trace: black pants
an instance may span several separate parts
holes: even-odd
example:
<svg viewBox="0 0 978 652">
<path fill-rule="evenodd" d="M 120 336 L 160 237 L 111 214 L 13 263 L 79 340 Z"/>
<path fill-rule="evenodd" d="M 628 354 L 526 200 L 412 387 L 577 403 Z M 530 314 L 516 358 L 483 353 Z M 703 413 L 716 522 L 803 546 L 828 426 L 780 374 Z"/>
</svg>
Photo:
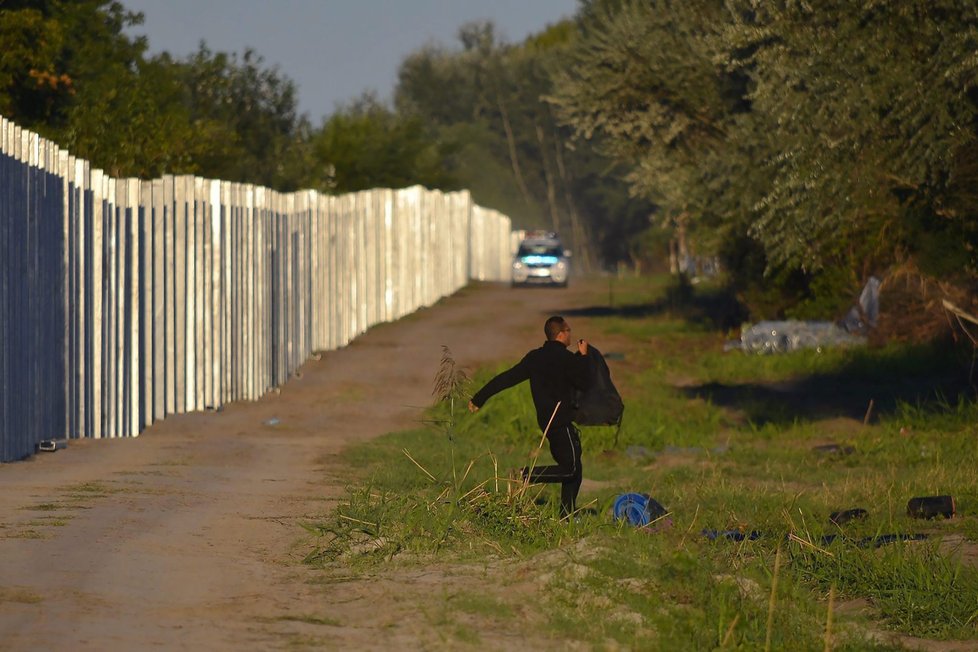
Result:
<svg viewBox="0 0 978 652">
<path fill-rule="evenodd" d="M 552 429 L 547 433 L 551 455 L 558 464 L 533 468 L 531 473 L 529 468 L 522 469 L 524 478 L 529 472 L 529 481 L 533 483 L 561 483 L 561 516 L 567 516 L 576 510 L 576 499 L 582 483 L 581 451 L 580 434 L 576 427 L 571 424 Z"/>
</svg>

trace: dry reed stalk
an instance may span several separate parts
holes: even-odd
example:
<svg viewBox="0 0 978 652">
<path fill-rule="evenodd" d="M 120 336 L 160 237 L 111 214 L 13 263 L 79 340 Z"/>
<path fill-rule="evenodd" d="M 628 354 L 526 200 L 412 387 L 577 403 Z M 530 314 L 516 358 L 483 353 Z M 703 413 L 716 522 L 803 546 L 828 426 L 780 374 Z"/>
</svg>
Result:
<svg viewBox="0 0 978 652">
<path fill-rule="evenodd" d="M 692 519 L 690 524 L 686 531 L 683 535 L 677 547 L 677 549 L 684 547 L 685 540 L 688 535 L 692 529 L 695 525 L 698 515 L 699 505 L 697 505 Z"/>
<path fill-rule="evenodd" d="M 592 499 L 592 500 L 580 507 L 575 511 L 581 511 L 592 507 L 597 505 L 597 499 Z"/>
<path fill-rule="evenodd" d="M 478 458 L 477 458 L 470 461 L 463 475 L 461 481 L 457 484 L 463 484 L 466 479 L 474 464 Z"/>
<path fill-rule="evenodd" d="M 448 346 L 442 345 L 442 355 L 439 367 L 433 383 L 433 394 L 439 401 L 448 400 L 454 402 L 454 399 L 461 397 L 469 380 L 465 371 L 457 367 L 456 362 Z M 454 403 L 451 410 L 454 415 Z"/>
<path fill-rule="evenodd" d="M 728 627 L 720 646 L 722 648 L 726 647 L 733 634 L 735 627 L 739 621 L 740 617 L 740 614 L 737 614 L 732 621 Z"/>
<path fill-rule="evenodd" d="M 454 453 L 454 445 L 450 445 L 450 457 L 452 472 L 453 482 L 453 486 L 458 487 L 459 483 L 457 475 L 456 468 Z"/>
<path fill-rule="evenodd" d="M 978 345 L 978 336 L 974 336 L 969 329 L 964 323 L 965 320 L 978 327 L 978 318 L 961 309 L 946 299 L 942 299 L 942 305 L 945 310 L 954 315 L 960 328 L 972 342 L 973 345 Z"/>
<path fill-rule="evenodd" d="M 835 596 L 835 586 L 833 583 L 830 588 L 827 618 L 824 643 L 824 652 L 830 652 L 831 650 L 833 613 Z"/>
<path fill-rule="evenodd" d="M 644 527 L 648 529 L 648 528 L 652 528 L 661 521 L 662 521 L 672 516 L 672 512 L 666 512 L 666 513 L 653 519 Z M 595 500 L 591 502 L 596 502 Z"/>
<path fill-rule="evenodd" d="M 923 341 L 932 339 L 949 332 L 957 339 L 954 321 L 944 302 L 950 303 L 966 314 L 978 312 L 978 298 L 970 288 L 930 277 L 921 272 L 912 261 L 907 261 L 891 270 L 882 280 L 880 287 L 880 296 L 885 297 L 880 306 L 879 322 L 871 336 L 881 341 L 891 340 L 902 341 Z"/>
<path fill-rule="evenodd" d="M 485 543 L 489 546 L 497 551 L 500 555 L 504 554 L 502 548 L 499 544 L 488 539 L 483 538 L 484 543 Z"/>
<path fill-rule="evenodd" d="M 799 537 L 794 534 L 789 532 L 788 536 L 789 540 L 793 541 L 830 557 L 834 557 L 834 554 L 829 551 L 819 547 L 810 542 Z"/>
<path fill-rule="evenodd" d="M 770 652 L 773 629 L 773 624 L 776 602 L 776 595 L 780 568 L 782 548 L 779 544 L 776 553 L 775 562 L 769 605 L 766 629 L 765 652 Z"/>
<path fill-rule="evenodd" d="M 499 478 L 498 473 L 498 461 L 495 455 L 494 456 L 490 451 L 489 455 L 493 465 L 494 472 L 495 488 L 495 492 L 497 493 L 499 492 L 498 481 Z"/>
<path fill-rule="evenodd" d="M 428 509 L 429 513 L 435 510 L 435 505 L 443 501 L 451 489 L 451 487 L 445 487 L 442 491 L 432 502 L 428 503 Z"/>
<path fill-rule="evenodd" d="M 343 519 L 365 525 L 376 528 L 378 524 L 374 523 L 368 522 L 341 514 L 338 516 Z"/>
<path fill-rule="evenodd" d="M 489 478 L 476 486 L 465 494 L 463 494 L 458 500 L 462 500 L 466 498 L 471 494 L 479 490 L 483 490 L 485 485 L 489 482 Z"/>
<path fill-rule="evenodd" d="M 537 448 L 532 458 L 525 477 L 523 480 L 523 484 L 522 491 L 525 492 L 529 484 L 529 479 L 534 469 L 541 449 L 549 431 L 551 425 L 562 402 L 558 401 L 543 433 Z"/>
<path fill-rule="evenodd" d="M 433 482 L 437 482 L 437 479 L 430 473 L 419 463 L 414 459 L 406 449 L 402 449 L 402 451 L 426 476 Z"/>
</svg>

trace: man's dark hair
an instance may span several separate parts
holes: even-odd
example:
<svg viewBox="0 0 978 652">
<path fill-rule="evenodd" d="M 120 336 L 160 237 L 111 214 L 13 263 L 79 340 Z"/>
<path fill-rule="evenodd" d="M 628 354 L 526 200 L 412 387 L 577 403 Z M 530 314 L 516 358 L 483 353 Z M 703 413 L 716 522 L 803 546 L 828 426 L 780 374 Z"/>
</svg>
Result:
<svg viewBox="0 0 978 652">
<path fill-rule="evenodd" d="M 544 329 L 547 341 L 553 341 L 561 331 L 562 332 L 567 326 L 565 319 L 561 316 L 555 316 L 551 316 L 546 322 Z"/>
</svg>

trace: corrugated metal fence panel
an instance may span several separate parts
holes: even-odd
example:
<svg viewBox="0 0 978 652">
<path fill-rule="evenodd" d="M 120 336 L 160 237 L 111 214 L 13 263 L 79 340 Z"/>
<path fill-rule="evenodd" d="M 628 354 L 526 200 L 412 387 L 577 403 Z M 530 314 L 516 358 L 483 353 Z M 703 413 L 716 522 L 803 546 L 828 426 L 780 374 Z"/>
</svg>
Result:
<svg viewBox="0 0 978 652">
<path fill-rule="evenodd" d="M 218 319 L 217 298 L 219 294 L 218 282 L 220 265 L 217 256 L 219 251 L 220 233 L 220 183 L 216 181 L 204 181 L 204 193 L 207 199 L 207 208 L 203 218 L 204 249 L 203 264 L 204 273 L 203 280 L 204 303 L 203 310 L 203 358 L 201 374 L 204 386 L 202 396 L 203 408 L 215 408 L 219 406 L 216 389 L 219 382 L 217 371 L 217 347 L 219 340 L 217 327 Z"/>
<path fill-rule="evenodd" d="M 13 275 L 13 255 L 10 231 L 12 223 L 12 216 L 16 209 L 12 176 L 18 168 L 17 162 L 12 158 L 8 141 L 8 130 L 12 127 L 7 120 L 0 121 L 0 185 L 4 190 L 0 195 L 0 433 L 5 434 L 0 439 L 0 459 L 14 459 L 18 457 L 11 417 L 12 394 L 14 390 L 14 383 L 10 373 L 10 357 L 12 341 L 12 314 L 10 308 L 10 286 Z"/>
<path fill-rule="evenodd" d="M 364 200 L 363 193 L 354 193 L 350 198 L 347 216 L 349 223 L 349 236 L 350 256 L 348 262 L 351 279 L 351 291 L 349 297 L 348 310 L 351 317 L 351 324 L 346 343 L 350 342 L 357 336 L 365 331 L 366 311 L 368 292 L 366 285 L 366 243 L 364 242 L 365 220 L 361 212 Z"/>
<path fill-rule="evenodd" d="M 485 236 L 484 222 L 485 212 L 474 206 L 471 216 L 470 240 L 471 244 L 470 257 L 469 277 L 476 280 L 484 280 Z"/>
<path fill-rule="evenodd" d="M 67 283 L 65 300 L 67 321 L 66 339 L 67 353 L 67 431 L 68 435 L 81 432 L 84 421 L 84 402 L 79 390 L 84 384 L 84 359 L 81 353 L 82 327 L 80 316 L 85 313 L 81 283 L 83 264 L 84 229 L 82 223 L 81 187 L 84 170 L 79 161 L 69 156 L 66 162 L 64 175 L 65 207 L 65 241 L 66 247 Z"/>
<path fill-rule="evenodd" d="M 91 236 L 87 244 L 87 257 L 89 264 L 86 274 L 86 298 L 89 309 L 86 316 L 87 324 L 86 330 L 87 364 L 89 371 L 86 378 L 86 392 L 88 404 L 89 422 L 88 437 L 101 438 L 104 432 L 103 407 L 103 365 L 102 356 L 104 335 L 103 330 L 103 275 L 104 259 L 103 250 L 104 228 L 103 216 L 105 209 L 104 195 L 105 191 L 104 177 L 101 170 L 93 169 L 90 175 L 90 218 L 86 226 Z"/>
<path fill-rule="evenodd" d="M 135 208 L 136 251 L 139 275 L 138 282 L 135 286 L 135 300 L 139 322 L 137 329 L 138 337 L 137 345 L 138 355 L 138 362 L 135 369 L 136 381 L 136 399 L 138 406 L 135 429 L 137 433 L 152 423 L 153 369 L 152 345 L 153 339 L 152 299 L 153 293 L 152 247 L 153 243 L 152 204 L 152 181 L 137 181 L 138 197 Z"/>
<path fill-rule="evenodd" d="M 373 325 L 402 317 L 462 287 L 469 279 L 506 280 L 508 276 L 510 225 L 508 218 L 474 205 L 468 192 L 441 193 L 418 186 L 399 190 L 377 189 L 332 198 L 312 191 L 284 194 L 245 184 L 168 175 L 156 180 L 114 179 L 0 116 L 0 462 L 31 455 L 40 440 L 64 437 L 131 437 L 168 414 L 218 407 L 232 400 L 255 399 L 293 375 L 313 351 L 340 348 Z"/>
<path fill-rule="evenodd" d="M 339 293 L 337 308 L 339 314 L 341 331 L 337 346 L 344 346 L 350 342 L 354 336 L 357 327 L 356 318 L 356 285 L 357 275 L 355 271 L 355 223 L 353 216 L 352 205 L 355 201 L 355 195 L 345 195 L 337 199 L 337 208 L 339 250 L 338 270 L 340 275 L 339 282 Z"/>
<path fill-rule="evenodd" d="M 473 205 L 471 211 L 470 247 L 471 246 L 469 277 L 473 279 L 495 281 L 509 279 L 509 265 L 511 260 L 510 245 L 510 236 L 511 224 L 510 219 L 496 211 Z"/>
</svg>

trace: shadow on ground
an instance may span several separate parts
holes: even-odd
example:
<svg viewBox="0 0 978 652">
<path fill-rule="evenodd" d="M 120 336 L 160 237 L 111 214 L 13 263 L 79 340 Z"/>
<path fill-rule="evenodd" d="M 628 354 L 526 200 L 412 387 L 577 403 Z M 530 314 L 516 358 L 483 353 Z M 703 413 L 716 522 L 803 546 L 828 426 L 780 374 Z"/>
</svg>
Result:
<svg viewBox="0 0 978 652">
<path fill-rule="evenodd" d="M 716 405 L 736 410 L 758 427 L 766 424 L 785 425 L 798 421 L 811 421 L 843 417 L 877 423 L 881 417 L 897 414 L 901 403 L 915 406 L 920 412 L 936 414 L 954 409 L 960 400 L 976 400 L 976 388 L 968 383 L 967 378 L 952 374 L 898 378 L 885 381 L 876 381 L 853 377 L 845 373 L 812 376 L 783 382 L 728 385 L 715 383 L 684 387 L 680 389 L 687 397 L 705 399 Z"/>
<path fill-rule="evenodd" d="M 836 373 L 816 375 L 778 382 L 733 384 L 710 383 L 679 388 L 687 397 L 703 399 L 738 412 L 757 426 L 768 424 L 785 425 L 799 420 L 810 421 L 843 417 L 877 423 L 881 417 L 897 414 L 901 404 L 910 404 L 919 412 L 937 414 L 953 410 L 961 400 L 978 401 L 978 387 L 972 378 L 973 350 L 964 350 L 949 343 L 934 342 L 910 347 L 895 356 L 860 355 Z M 563 310 L 563 316 L 644 318 L 667 315 L 704 327 L 725 332 L 739 329 L 748 319 L 749 313 L 730 290 L 722 288 L 694 288 L 686 282 L 669 286 L 662 298 L 648 303 L 617 306 L 597 305 Z"/>
<path fill-rule="evenodd" d="M 613 316 L 628 318 L 643 318 L 666 315 L 684 319 L 691 323 L 722 331 L 737 329 L 750 317 L 748 311 L 737 299 L 731 291 L 724 289 L 695 290 L 688 284 L 671 285 L 662 298 L 652 302 L 641 304 L 630 304 L 619 306 L 591 306 L 565 310 L 564 316 L 602 317 Z"/>
</svg>

